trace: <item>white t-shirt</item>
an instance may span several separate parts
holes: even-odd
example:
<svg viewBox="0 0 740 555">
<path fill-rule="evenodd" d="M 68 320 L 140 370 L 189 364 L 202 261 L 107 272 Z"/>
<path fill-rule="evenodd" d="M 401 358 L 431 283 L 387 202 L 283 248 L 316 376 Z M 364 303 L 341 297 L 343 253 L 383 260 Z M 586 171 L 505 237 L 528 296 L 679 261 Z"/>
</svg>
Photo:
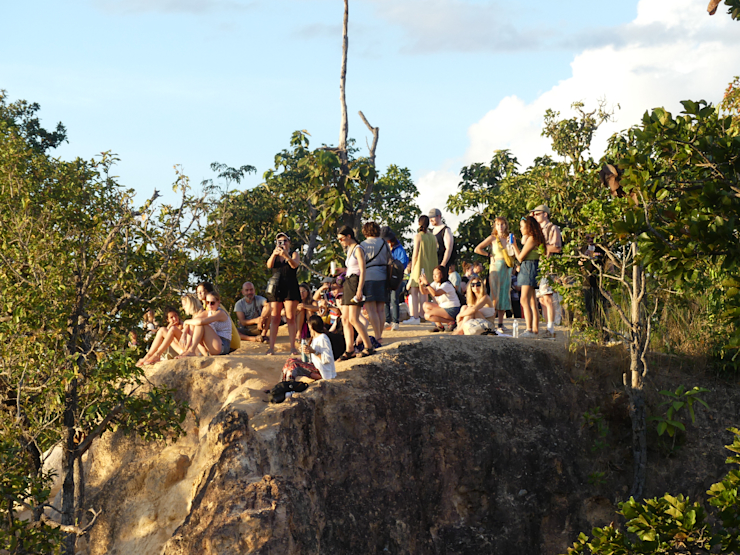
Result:
<svg viewBox="0 0 740 555">
<path fill-rule="evenodd" d="M 460 306 L 460 302 L 453 285 L 448 281 L 443 282 L 445 283 L 439 284 L 435 282 L 430 283 L 429 287 L 437 291 L 441 290 L 445 293 L 443 295 L 435 296 L 435 300 L 441 308 L 452 308 Z"/>
<path fill-rule="evenodd" d="M 312 339 L 310 346 L 316 353 L 311 353 L 311 362 L 319 371 L 323 379 L 332 379 L 336 377 L 335 361 L 330 341 L 326 334 L 321 334 Z"/>
</svg>

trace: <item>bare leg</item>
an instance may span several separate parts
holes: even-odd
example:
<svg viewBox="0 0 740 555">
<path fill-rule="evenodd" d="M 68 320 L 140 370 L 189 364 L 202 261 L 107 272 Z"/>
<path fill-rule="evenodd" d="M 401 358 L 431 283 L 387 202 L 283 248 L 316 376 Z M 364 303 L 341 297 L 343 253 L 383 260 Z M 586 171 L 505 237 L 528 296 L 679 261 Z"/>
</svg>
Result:
<svg viewBox="0 0 740 555">
<path fill-rule="evenodd" d="M 158 349 L 149 355 L 144 363 L 145 364 L 151 364 L 158 361 L 171 345 L 174 345 L 182 335 L 182 331 L 178 327 L 173 327 L 167 330 L 159 344 Z M 161 331 L 163 328 L 160 328 Z"/>
<path fill-rule="evenodd" d="M 382 308 L 384 303 L 379 303 L 374 301 L 372 302 L 366 302 L 365 305 L 367 311 L 369 322 L 372 327 L 375 334 L 376 339 L 380 341 L 382 337 L 383 327 L 383 321 L 380 319 L 377 307 L 379 304 Z"/>
<path fill-rule="evenodd" d="M 352 354 L 354 351 L 354 344 L 355 336 L 354 329 L 351 322 L 349 312 L 349 306 L 344 306 L 342 312 L 342 319 L 343 329 L 345 340 L 345 352 Z"/>
<path fill-rule="evenodd" d="M 359 316 L 361 308 L 355 305 L 349 305 L 347 311 L 349 314 L 350 324 L 355 327 L 363 342 L 365 349 L 371 349 L 372 345 L 366 328 L 360 320 Z M 354 334 L 352 334 L 352 339 L 354 339 Z"/>
<path fill-rule="evenodd" d="M 281 302 L 270 302 L 271 311 L 270 328 L 269 348 L 266 354 L 270 355 L 274 354 L 275 346 L 283 305 Z"/>
<path fill-rule="evenodd" d="M 290 354 L 299 354 L 295 346 L 296 334 L 296 317 L 297 307 L 299 303 L 298 301 L 293 301 L 287 300 L 284 302 L 290 345 Z"/>
<path fill-rule="evenodd" d="M 420 296 L 420 292 L 418 287 L 413 287 L 409 289 L 410 297 L 409 310 L 412 318 L 419 318 L 420 314 L 421 307 Z"/>
</svg>

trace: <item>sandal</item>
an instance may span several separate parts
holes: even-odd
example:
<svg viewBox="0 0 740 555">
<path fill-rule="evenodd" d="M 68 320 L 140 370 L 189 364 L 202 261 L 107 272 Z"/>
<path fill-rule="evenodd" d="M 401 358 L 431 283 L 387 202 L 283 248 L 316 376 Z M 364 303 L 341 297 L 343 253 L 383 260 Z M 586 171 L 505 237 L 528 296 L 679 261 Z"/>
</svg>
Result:
<svg viewBox="0 0 740 555">
<path fill-rule="evenodd" d="M 441 332 L 445 331 L 443 327 L 435 326 L 435 328 L 431 329 L 430 332 L 431 333 Z"/>
<path fill-rule="evenodd" d="M 340 361 L 345 361 L 350 360 L 350 359 L 355 357 L 355 354 L 347 351 L 341 355 L 337 360 Z"/>
<path fill-rule="evenodd" d="M 268 348 L 267 353 L 266 351 L 265 356 L 268 356 L 275 355 L 275 352 L 273 348 Z"/>
<path fill-rule="evenodd" d="M 375 349 L 373 348 L 366 348 L 357 355 L 356 354 L 357 358 L 361 358 L 369 356 L 375 354 Z"/>
</svg>

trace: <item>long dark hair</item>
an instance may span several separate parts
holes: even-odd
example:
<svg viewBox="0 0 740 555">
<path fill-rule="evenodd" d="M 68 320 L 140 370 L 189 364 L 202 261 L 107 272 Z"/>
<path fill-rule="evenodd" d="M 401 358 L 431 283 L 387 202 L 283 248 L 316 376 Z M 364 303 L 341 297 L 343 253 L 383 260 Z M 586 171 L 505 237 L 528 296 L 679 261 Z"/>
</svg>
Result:
<svg viewBox="0 0 740 555">
<path fill-rule="evenodd" d="M 419 225 L 419 229 L 418 231 L 422 233 L 426 233 L 429 227 L 430 223 L 429 217 L 425 215 L 421 215 L 418 221 Z"/>
<path fill-rule="evenodd" d="M 526 222 L 525 226 L 527 229 L 527 235 L 533 237 L 538 245 L 546 244 L 546 240 L 543 233 L 540 225 L 534 217 L 530 215 L 521 218 Z"/>
</svg>

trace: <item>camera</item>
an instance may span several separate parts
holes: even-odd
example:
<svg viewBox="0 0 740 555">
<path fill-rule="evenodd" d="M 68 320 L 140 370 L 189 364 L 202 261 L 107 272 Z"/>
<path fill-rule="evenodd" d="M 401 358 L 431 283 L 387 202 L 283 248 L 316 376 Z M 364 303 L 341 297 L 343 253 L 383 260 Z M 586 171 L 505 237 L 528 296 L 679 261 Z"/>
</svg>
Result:
<svg viewBox="0 0 740 555">
<path fill-rule="evenodd" d="M 285 240 L 281 238 L 282 239 L 277 240 L 276 243 L 277 247 L 282 248 L 286 247 L 285 246 Z"/>
</svg>

